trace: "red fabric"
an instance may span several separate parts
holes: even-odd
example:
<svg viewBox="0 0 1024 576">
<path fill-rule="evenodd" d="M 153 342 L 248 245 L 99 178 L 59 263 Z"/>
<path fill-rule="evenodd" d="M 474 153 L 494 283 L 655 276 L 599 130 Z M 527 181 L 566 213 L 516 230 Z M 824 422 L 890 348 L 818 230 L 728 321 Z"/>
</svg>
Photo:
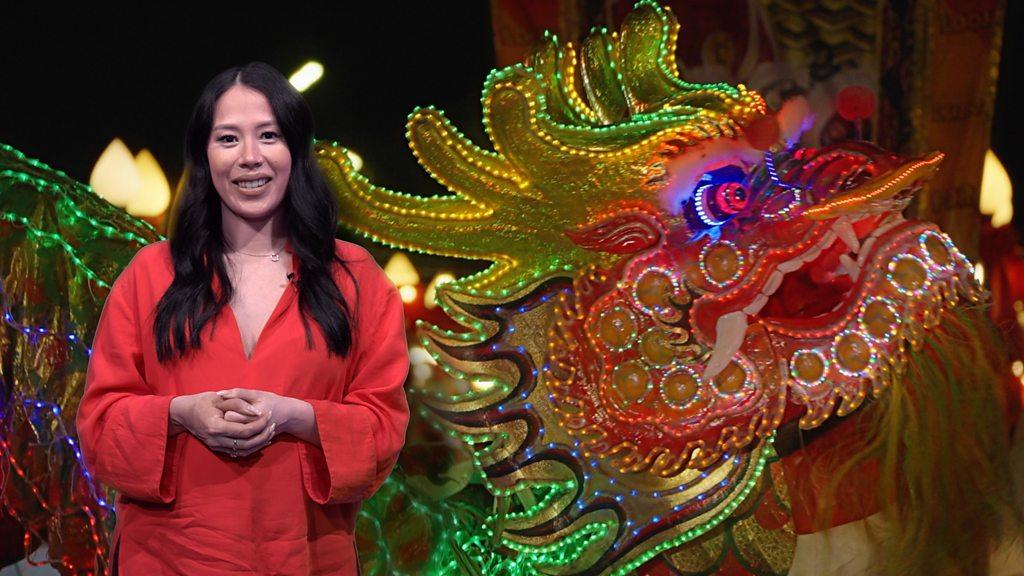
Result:
<svg viewBox="0 0 1024 576">
<path fill-rule="evenodd" d="M 354 347 L 347 359 L 328 357 L 318 323 L 309 320 L 315 348 L 308 350 L 295 285 L 287 287 L 258 339 L 251 361 L 244 356 L 239 328 L 227 309 L 203 329 L 201 350 L 165 366 L 157 362 L 152 326 L 156 304 L 174 278 L 168 241 L 143 247 L 113 285 L 100 316 L 77 420 L 78 439 L 87 466 L 94 477 L 117 490 L 117 521 L 110 557 L 120 538 L 119 574 L 129 575 L 356 575 L 358 571 L 354 532 L 360 502 L 373 494 L 391 472 L 405 439 L 410 409 L 403 389 L 409 367 L 403 304 L 394 285 L 364 248 L 337 239 L 337 248 L 360 284 L 357 301 L 350 276 L 336 266 L 334 278 L 349 304 L 358 303 Z M 259 389 L 306 400 L 313 406 L 322 449 L 283 432 L 268 447 L 243 459 L 213 451 L 187 431 L 168 438 L 169 405 L 172 397 L 236 387 Z M 292 269 L 299 274 L 297 255 Z"/>
<path fill-rule="evenodd" d="M 858 465 L 839 483 L 835 490 L 831 517 L 824 517 L 818 506 L 829 504 L 825 491 L 837 468 L 844 463 L 843 455 L 861 451 L 865 443 L 869 441 L 867 420 L 870 416 L 866 410 L 862 409 L 836 422 L 833 428 L 812 442 L 781 459 L 788 490 L 795 533 L 799 535 L 809 534 L 863 519 L 882 510 L 878 502 L 877 488 L 879 480 L 877 459 L 868 459 Z"/>
</svg>

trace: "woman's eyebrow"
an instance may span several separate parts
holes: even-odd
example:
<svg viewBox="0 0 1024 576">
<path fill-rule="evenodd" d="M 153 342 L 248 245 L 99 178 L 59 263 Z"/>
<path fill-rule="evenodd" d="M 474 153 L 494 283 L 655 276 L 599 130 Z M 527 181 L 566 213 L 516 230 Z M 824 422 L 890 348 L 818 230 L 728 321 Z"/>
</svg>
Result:
<svg viewBox="0 0 1024 576">
<path fill-rule="evenodd" d="M 214 130 L 221 129 L 238 129 L 237 125 L 231 124 L 220 124 L 213 127 Z M 257 125 L 256 128 L 260 128 L 261 127 L 276 124 L 272 121 L 267 121 Z"/>
</svg>

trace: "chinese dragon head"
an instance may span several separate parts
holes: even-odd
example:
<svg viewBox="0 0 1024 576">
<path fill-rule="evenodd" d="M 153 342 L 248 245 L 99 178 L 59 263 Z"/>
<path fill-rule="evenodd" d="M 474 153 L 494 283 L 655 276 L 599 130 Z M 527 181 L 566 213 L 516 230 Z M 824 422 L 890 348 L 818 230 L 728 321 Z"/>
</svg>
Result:
<svg viewBox="0 0 1024 576">
<path fill-rule="evenodd" d="M 814 149 L 795 144 L 809 120 L 798 102 L 772 112 L 759 94 L 741 85 L 688 83 L 680 78 L 673 55 L 678 25 L 669 11 L 652 2 L 640 2 L 616 33 L 596 29 L 577 48 L 550 37 L 526 63 L 492 72 L 483 91 L 483 119 L 494 151 L 475 146 L 433 108 L 416 109 L 408 120 L 408 137 L 417 159 L 451 194 L 423 198 L 375 186 L 357 172 L 338 143 L 317 143 L 318 160 L 339 197 L 345 224 L 379 242 L 403 249 L 494 262 L 485 271 L 439 286 L 437 300 L 467 331 L 455 332 L 420 322 L 420 342 L 450 375 L 472 384 L 461 394 L 420 391 L 420 410 L 468 444 L 497 504 L 493 521 L 482 527 L 510 558 L 542 574 L 631 574 L 659 555 L 683 574 L 711 570 L 726 547 L 756 573 L 785 573 L 795 543 L 785 487 L 775 466 L 780 435 L 821 428 L 831 421 L 875 409 L 871 450 L 945 383 L 906 384 L 921 373 L 912 366 L 939 324 L 984 298 L 968 260 L 935 224 L 903 218 L 903 208 L 941 163 L 941 153 L 908 159 L 861 141 Z M 895 387 L 914 409 L 885 407 Z M 782 550 L 773 557 L 749 544 L 758 538 Z M 994 375 L 1002 368 L 978 349 L 968 362 L 988 362 Z"/>
</svg>

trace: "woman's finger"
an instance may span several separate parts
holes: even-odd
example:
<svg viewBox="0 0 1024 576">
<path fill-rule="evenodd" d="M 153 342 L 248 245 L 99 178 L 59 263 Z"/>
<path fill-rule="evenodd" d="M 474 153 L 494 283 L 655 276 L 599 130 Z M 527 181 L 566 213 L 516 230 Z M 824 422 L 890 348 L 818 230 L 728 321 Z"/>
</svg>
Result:
<svg viewBox="0 0 1024 576">
<path fill-rule="evenodd" d="M 236 451 L 237 457 L 244 457 L 256 452 L 269 445 L 275 435 L 276 423 L 271 423 L 263 432 L 252 438 L 244 441 L 239 441 Z"/>
<path fill-rule="evenodd" d="M 215 394 L 223 398 L 240 398 L 247 401 L 254 402 L 259 400 L 260 391 L 242 388 L 231 388 L 233 389 L 219 391 Z"/>
<path fill-rule="evenodd" d="M 260 433 L 250 438 L 243 440 L 238 440 L 237 447 L 238 451 L 247 450 L 260 447 L 273 437 L 277 423 L 272 423 Z"/>
<path fill-rule="evenodd" d="M 234 410 L 229 410 L 224 413 L 224 419 L 230 422 L 241 423 L 246 423 L 251 421 L 256 417 L 249 415 L 240 413 Z"/>
<path fill-rule="evenodd" d="M 232 399 L 215 400 L 215 406 L 223 411 L 232 410 L 244 414 L 248 414 L 257 416 L 260 415 L 258 409 L 248 402 L 240 398 L 232 398 Z"/>
<path fill-rule="evenodd" d="M 272 410 L 269 410 L 260 416 L 242 423 L 230 422 L 221 422 L 215 435 L 225 438 L 229 441 L 236 438 L 239 442 L 250 439 L 261 433 L 267 428 L 272 417 Z"/>
</svg>

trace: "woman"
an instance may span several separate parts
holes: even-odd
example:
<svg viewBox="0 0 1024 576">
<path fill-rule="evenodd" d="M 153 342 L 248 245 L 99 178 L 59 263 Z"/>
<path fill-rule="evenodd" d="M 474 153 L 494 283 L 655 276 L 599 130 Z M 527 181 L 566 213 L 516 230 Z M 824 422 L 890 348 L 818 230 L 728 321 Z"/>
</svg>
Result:
<svg viewBox="0 0 1024 576">
<path fill-rule="evenodd" d="M 207 86 L 194 109 L 184 146 L 189 180 L 176 209 L 170 238 L 142 248 L 114 283 L 100 317 L 76 423 L 82 451 L 90 473 L 119 492 L 111 558 L 115 573 L 126 575 L 359 574 L 354 524 L 360 503 L 374 493 L 392 470 L 404 441 L 410 411 L 403 388 L 409 367 L 403 309 L 397 290 L 365 249 L 334 238 L 338 207 L 312 155 L 313 116 L 299 94 L 275 68 L 256 62 L 218 74 Z"/>
</svg>

